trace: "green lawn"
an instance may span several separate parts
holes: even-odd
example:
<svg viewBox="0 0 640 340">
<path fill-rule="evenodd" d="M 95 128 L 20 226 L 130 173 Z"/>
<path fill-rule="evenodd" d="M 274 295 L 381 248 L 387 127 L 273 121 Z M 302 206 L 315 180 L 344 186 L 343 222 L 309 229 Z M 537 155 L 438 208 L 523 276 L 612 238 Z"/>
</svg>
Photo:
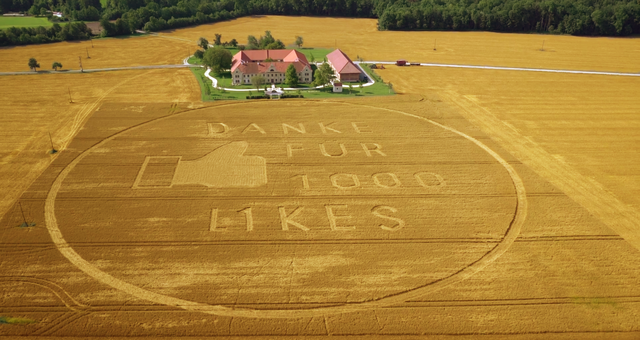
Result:
<svg viewBox="0 0 640 340">
<path fill-rule="evenodd" d="M 204 76 L 206 69 L 202 68 L 191 68 L 191 70 L 194 74 L 196 78 L 199 83 L 201 90 L 201 98 L 203 101 L 226 100 L 233 100 L 246 99 L 246 96 L 250 94 L 247 92 L 242 92 L 222 91 L 215 89 L 213 89 L 211 80 Z"/>
<path fill-rule="evenodd" d="M 365 96 L 380 96 L 393 95 L 394 91 L 390 90 L 388 85 L 382 82 L 378 82 L 370 87 L 358 88 L 358 83 L 351 83 L 353 87 L 350 92 L 348 87 L 349 83 L 345 84 L 342 93 L 332 93 L 332 86 L 328 86 L 324 89 L 300 90 L 300 94 L 304 95 L 304 97 L 313 99 L 318 98 L 339 98 Z M 203 101 L 228 100 L 246 100 L 246 96 L 262 94 L 262 91 L 243 92 L 227 91 L 214 89 L 211 85 L 211 81 L 203 75 L 207 71 L 203 68 L 193 68 L 191 69 L 200 85 L 201 91 L 201 97 Z M 224 79 L 230 82 L 230 78 L 218 78 L 219 80 L 219 85 L 223 85 Z M 298 94 L 298 91 L 286 91 L 286 93 L 294 94 Z M 373 75 L 373 71 L 369 73 L 375 78 L 380 79 L 377 75 Z"/>
<path fill-rule="evenodd" d="M 373 86 L 359 88 L 359 83 L 343 83 L 343 93 L 333 93 L 331 85 L 321 89 L 300 90 L 300 94 L 304 95 L 305 98 L 343 98 L 351 96 L 380 96 L 393 95 L 394 91 L 385 83 L 381 77 L 372 70 L 368 64 L 361 64 L 367 72 L 376 82 Z M 253 90 L 252 92 L 240 92 L 220 90 L 213 88 L 210 80 L 204 76 L 206 69 L 202 68 L 193 68 L 191 69 L 200 85 L 201 91 L 201 97 L 203 101 L 226 100 L 246 100 L 246 96 L 263 94 L 262 91 Z M 230 72 L 225 72 L 215 78 L 218 79 L 218 86 L 231 88 L 246 89 L 253 89 L 253 86 L 249 85 L 231 86 L 232 79 Z M 324 59 L 325 52 L 328 53 L 332 50 L 326 49 L 306 49 L 307 52 L 319 50 L 317 55 Z M 193 64 L 201 64 L 201 60 L 192 56 L 188 61 Z M 312 87 L 308 84 L 300 84 L 300 87 Z M 286 93 L 297 94 L 297 91 L 286 91 Z M 277 86 L 284 86 L 281 83 Z M 353 86 L 349 90 L 349 85 Z"/>
<path fill-rule="evenodd" d="M 304 54 L 308 60 L 309 61 L 311 62 L 311 57 L 312 55 L 315 61 L 316 62 L 322 62 L 327 54 L 331 53 L 334 49 L 318 48 L 306 48 L 302 47 L 304 48 L 296 48 L 296 50 Z"/>
<path fill-rule="evenodd" d="M 11 27 L 36 27 L 40 26 L 49 27 L 53 25 L 53 23 L 49 21 L 46 17 L 8 17 L 0 16 L 0 29 L 5 29 Z"/>
</svg>

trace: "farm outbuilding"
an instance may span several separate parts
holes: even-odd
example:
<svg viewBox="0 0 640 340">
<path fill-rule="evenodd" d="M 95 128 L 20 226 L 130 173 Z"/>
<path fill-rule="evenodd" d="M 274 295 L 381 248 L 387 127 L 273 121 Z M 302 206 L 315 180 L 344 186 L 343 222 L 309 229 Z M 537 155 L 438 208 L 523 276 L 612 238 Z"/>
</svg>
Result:
<svg viewBox="0 0 640 340">
<path fill-rule="evenodd" d="M 350 59 L 350 58 L 339 49 L 337 49 L 327 55 L 328 64 L 333 68 L 338 80 L 342 82 L 356 82 L 361 80 L 363 75 L 361 71 Z"/>
<path fill-rule="evenodd" d="M 333 87 L 333 91 L 334 93 L 338 93 L 342 92 L 343 88 L 343 84 L 340 82 L 332 82 Z"/>
</svg>

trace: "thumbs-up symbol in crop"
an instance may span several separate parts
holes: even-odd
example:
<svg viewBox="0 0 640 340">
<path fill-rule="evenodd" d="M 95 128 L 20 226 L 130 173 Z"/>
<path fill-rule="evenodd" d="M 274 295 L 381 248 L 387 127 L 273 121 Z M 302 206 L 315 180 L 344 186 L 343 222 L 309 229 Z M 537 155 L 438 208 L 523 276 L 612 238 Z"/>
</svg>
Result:
<svg viewBox="0 0 640 340">
<path fill-rule="evenodd" d="M 198 159 L 191 161 L 179 161 L 173 180 L 173 184 L 198 184 L 216 188 L 249 187 L 258 187 L 267 184 L 266 161 L 263 157 L 257 156 L 242 156 L 248 147 L 247 141 L 230 142 L 214 150 L 208 154 Z"/>
</svg>

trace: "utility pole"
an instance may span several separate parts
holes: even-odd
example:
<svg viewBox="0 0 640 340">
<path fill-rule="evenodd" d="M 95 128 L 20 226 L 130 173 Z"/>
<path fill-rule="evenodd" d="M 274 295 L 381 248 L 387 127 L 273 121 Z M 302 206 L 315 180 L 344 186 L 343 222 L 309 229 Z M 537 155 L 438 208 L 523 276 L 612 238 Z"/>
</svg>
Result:
<svg viewBox="0 0 640 340">
<path fill-rule="evenodd" d="M 79 61 L 80 71 L 83 72 L 82 61 L 81 63 L 81 58 L 79 55 Z"/>
<path fill-rule="evenodd" d="M 436 47 L 437 39 L 434 39 L 434 46 L 433 50 L 436 51 Z"/>
<path fill-rule="evenodd" d="M 68 86 L 69 99 L 69 103 L 73 103 L 70 91 L 70 89 Z"/>
<path fill-rule="evenodd" d="M 24 214 L 24 212 L 20 201 L 19 204 L 19 205 L 23 219 L 24 222 L 22 226 L 24 227 L 28 227 L 29 226 L 26 220 L 26 218 Z"/>
<path fill-rule="evenodd" d="M 544 51 L 544 46 L 545 40 L 543 40 L 542 48 L 541 51 Z"/>
<path fill-rule="evenodd" d="M 92 48 L 94 48 L 93 41 L 93 39 L 90 39 L 92 46 Z"/>
<path fill-rule="evenodd" d="M 53 154 L 58 152 L 57 151 L 54 147 L 52 140 L 52 137 L 50 132 L 49 131 L 49 135 L 51 146 L 51 152 L 49 153 Z"/>
<path fill-rule="evenodd" d="M 87 59 L 91 59 L 90 58 L 88 51 L 88 46 L 86 49 L 87 57 Z"/>
</svg>

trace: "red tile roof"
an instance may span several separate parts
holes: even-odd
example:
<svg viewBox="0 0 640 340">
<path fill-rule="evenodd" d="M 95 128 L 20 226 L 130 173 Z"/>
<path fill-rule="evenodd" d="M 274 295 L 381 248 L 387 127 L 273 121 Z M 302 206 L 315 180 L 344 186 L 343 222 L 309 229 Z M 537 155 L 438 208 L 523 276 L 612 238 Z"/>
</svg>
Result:
<svg viewBox="0 0 640 340">
<path fill-rule="evenodd" d="M 340 49 L 336 49 L 336 50 L 328 54 L 327 57 L 328 60 L 336 71 L 337 73 L 342 74 L 360 74 L 361 72 L 353 63 L 346 54 L 343 53 Z"/>
<path fill-rule="evenodd" d="M 252 74 L 263 73 L 267 71 L 269 66 L 273 64 L 278 72 L 284 73 L 289 65 L 292 63 L 298 72 L 302 71 L 305 66 L 310 66 L 305 56 L 301 53 L 295 50 L 248 50 L 246 51 L 240 51 L 233 57 L 231 71 L 232 72 L 239 68 L 242 73 L 247 74 Z M 265 60 L 269 58 L 274 60 L 273 61 L 265 62 Z"/>
</svg>

